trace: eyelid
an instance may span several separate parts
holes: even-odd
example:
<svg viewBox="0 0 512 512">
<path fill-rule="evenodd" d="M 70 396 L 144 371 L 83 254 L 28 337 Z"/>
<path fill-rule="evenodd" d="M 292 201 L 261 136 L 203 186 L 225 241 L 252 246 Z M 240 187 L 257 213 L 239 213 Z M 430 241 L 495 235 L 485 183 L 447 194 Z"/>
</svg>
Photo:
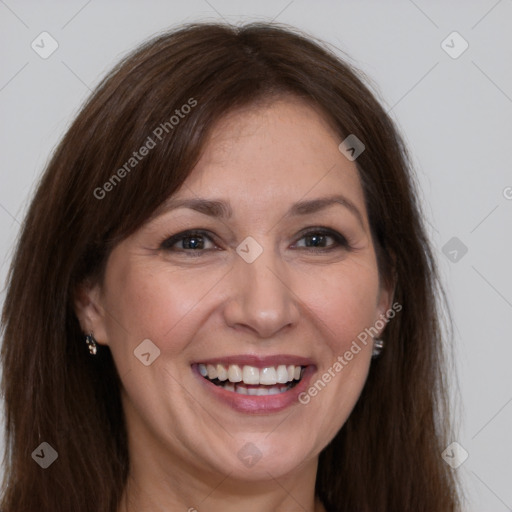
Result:
<svg viewBox="0 0 512 512">
<path fill-rule="evenodd" d="M 160 245 L 160 248 L 169 250 L 170 252 L 172 246 L 183 239 L 196 236 L 200 236 L 211 241 L 213 244 L 217 245 L 214 238 L 210 232 L 206 230 L 193 228 L 182 231 L 175 234 L 169 235 L 164 238 Z M 194 250 L 188 249 L 182 249 L 175 252 L 191 252 Z M 201 252 L 200 250 L 195 252 Z"/>
<path fill-rule="evenodd" d="M 313 247 L 307 247 L 301 248 L 307 250 L 312 250 L 317 252 L 326 251 L 332 250 L 336 248 L 344 248 L 348 250 L 352 248 L 350 241 L 346 236 L 334 229 L 321 226 L 314 226 L 303 229 L 299 234 L 294 245 L 305 237 L 311 234 L 319 234 L 323 236 L 328 236 L 334 239 L 336 243 L 334 245 L 327 247 L 321 247 L 316 249 Z"/>
<path fill-rule="evenodd" d="M 220 245 L 216 240 L 216 236 L 209 231 L 201 228 L 191 228 L 168 236 L 164 238 L 159 247 L 169 252 L 180 253 L 185 253 L 191 255 L 198 256 L 202 253 L 218 250 Z M 296 247 L 297 243 L 305 237 L 309 235 L 318 235 L 330 237 L 336 242 L 326 247 L 298 247 L 297 250 L 319 253 L 333 251 L 337 249 L 349 250 L 353 249 L 349 238 L 343 234 L 334 229 L 321 226 L 310 226 L 300 231 L 296 237 L 291 247 Z M 206 249 L 172 249 L 173 246 L 185 238 L 190 238 L 195 236 L 202 237 L 208 240 L 217 247 Z"/>
</svg>

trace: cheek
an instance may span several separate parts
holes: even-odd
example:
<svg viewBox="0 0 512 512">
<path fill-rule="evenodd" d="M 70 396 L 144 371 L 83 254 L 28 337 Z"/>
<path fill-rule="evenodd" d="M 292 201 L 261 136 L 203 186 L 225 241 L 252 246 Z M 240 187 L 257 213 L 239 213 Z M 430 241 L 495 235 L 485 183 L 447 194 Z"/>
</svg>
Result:
<svg viewBox="0 0 512 512">
<path fill-rule="evenodd" d="M 209 274 L 201 273 L 199 279 L 197 273 L 181 270 L 171 270 L 166 266 L 152 266 L 134 263 L 117 264 L 113 261 L 109 280 L 107 281 L 108 297 L 106 303 L 109 311 L 107 312 L 109 336 L 109 342 L 114 350 L 119 352 L 123 349 L 134 349 L 143 339 L 150 339 L 160 348 L 170 354 L 179 353 L 187 342 L 187 330 L 191 328 L 189 321 L 200 308 L 202 300 L 218 279 L 214 273 Z"/>
<path fill-rule="evenodd" d="M 303 286 L 303 296 L 307 298 L 307 304 L 310 309 L 320 321 L 327 333 L 326 340 L 330 340 L 330 346 L 337 354 L 342 353 L 356 339 L 358 335 L 375 322 L 377 317 L 377 303 L 379 282 L 377 271 L 370 266 L 348 265 L 338 271 L 332 271 L 328 274 L 312 276 Z"/>
</svg>

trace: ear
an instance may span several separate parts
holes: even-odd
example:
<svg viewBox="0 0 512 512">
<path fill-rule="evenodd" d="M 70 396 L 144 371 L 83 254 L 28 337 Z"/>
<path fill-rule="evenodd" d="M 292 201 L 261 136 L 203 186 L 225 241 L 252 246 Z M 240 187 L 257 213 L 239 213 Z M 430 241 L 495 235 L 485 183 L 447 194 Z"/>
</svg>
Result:
<svg viewBox="0 0 512 512">
<path fill-rule="evenodd" d="M 105 310 L 102 304 L 103 299 L 100 286 L 97 284 L 93 284 L 88 281 L 86 281 L 77 286 L 74 293 L 74 308 L 82 330 L 86 334 L 93 333 L 95 339 L 100 344 L 108 345 Z"/>
<path fill-rule="evenodd" d="M 378 334 L 375 338 L 379 338 L 385 329 L 387 324 L 388 318 L 390 318 L 390 310 L 395 311 L 391 309 L 396 285 L 395 275 L 393 278 L 387 281 L 382 282 L 379 289 L 377 304 L 375 324 L 380 326 L 382 322 L 378 320 L 384 320 L 384 325 L 378 329 Z M 393 314 L 391 318 L 395 315 Z"/>
</svg>

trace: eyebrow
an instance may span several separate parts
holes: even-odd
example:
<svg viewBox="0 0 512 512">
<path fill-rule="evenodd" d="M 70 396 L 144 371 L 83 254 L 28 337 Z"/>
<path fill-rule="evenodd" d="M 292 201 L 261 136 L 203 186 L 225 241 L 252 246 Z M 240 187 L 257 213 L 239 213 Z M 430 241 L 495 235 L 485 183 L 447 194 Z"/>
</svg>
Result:
<svg viewBox="0 0 512 512">
<path fill-rule="evenodd" d="M 170 199 L 165 202 L 160 212 L 168 212 L 180 208 L 188 208 L 208 216 L 224 219 L 228 219 L 232 217 L 233 212 L 229 203 L 222 200 L 198 198 L 187 198 L 185 199 Z M 287 217 L 301 216 L 317 212 L 328 208 L 334 205 L 340 205 L 346 208 L 356 217 L 364 229 L 363 217 L 355 204 L 342 195 L 331 195 L 310 200 L 303 200 L 293 204 L 285 215 Z"/>
</svg>

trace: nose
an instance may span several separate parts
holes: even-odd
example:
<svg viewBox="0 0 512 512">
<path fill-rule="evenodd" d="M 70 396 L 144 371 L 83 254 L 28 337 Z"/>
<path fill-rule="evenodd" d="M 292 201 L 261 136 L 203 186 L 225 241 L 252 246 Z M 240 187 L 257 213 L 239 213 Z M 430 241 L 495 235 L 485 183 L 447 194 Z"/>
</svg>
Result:
<svg viewBox="0 0 512 512">
<path fill-rule="evenodd" d="M 239 329 L 245 329 L 257 334 L 259 338 L 268 338 L 275 337 L 281 330 L 288 329 L 297 324 L 300 317 L 298 298 L 293 292 L 289 271 L 273 250 L 266 249 L 253 263 L 248 263 L 238 256 L 234 268 L 229 277 L 229 299 L 226 304 L 224 310 L 225 321 L 228 326 Z"/>
</svg>

